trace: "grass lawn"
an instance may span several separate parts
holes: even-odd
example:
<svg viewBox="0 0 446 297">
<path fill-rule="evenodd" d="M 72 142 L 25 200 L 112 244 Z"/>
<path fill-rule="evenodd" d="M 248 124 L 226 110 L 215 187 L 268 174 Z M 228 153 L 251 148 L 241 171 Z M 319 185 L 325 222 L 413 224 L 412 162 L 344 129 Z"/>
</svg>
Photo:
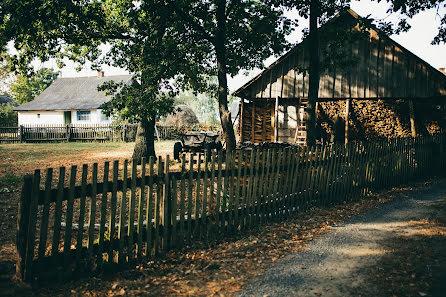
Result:
<svg viewBox="0 0 446 297">
<path fill-rule="evenodd" d="M 0 193 L 6 189 L 15 189 L 22 183 L 22 175 L 32 173 L 36 168 L 44 169 L 49 167 L 56 168 L 62 166 L 81 165 L 87 163 L 110 161 L 117 160 L 130 159 L 133 151 L 134 143 L 44 143 L 28 144 L 0 144 Z M 172 154 L 174 144 L 177 140 L 167 140 L 165 141 L 155 142 L 155 146 L 157 154 L 163 156 L 167 154 Z"/>
</svg>

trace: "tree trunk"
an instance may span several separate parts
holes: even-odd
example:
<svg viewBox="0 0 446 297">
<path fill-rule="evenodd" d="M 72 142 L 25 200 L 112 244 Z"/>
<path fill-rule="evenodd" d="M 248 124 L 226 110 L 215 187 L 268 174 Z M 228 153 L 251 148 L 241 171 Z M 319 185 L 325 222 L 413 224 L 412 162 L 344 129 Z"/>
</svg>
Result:
<svg viewBox="0 0 446 297">
<path fill-rule="evenodd" d="M 151 156 L 155 156 L 154 138 L 155 128 L 155 120 L 149 120 L 145 118 L 138 123 L 136 136 L 134 149 L 132 159 L 136 159 L 140 161 L 143 156 L 147 158 Z"/>
<path fill-rule="evenodd" d="M 310 9 L 310 23 L 309 44 L 310 48 L 309 51 L 310 55 L 309 60 L 309 91 L 308 95 L 307 118 L 307 145 L 314 145 L 316 140 L 315 137 L 316 121 L 315 106 L 318 99 L 319 82 L 320 78 L 319 67 L 319 41 L 317 28 L 318 24 L 319 8 L 319 0 L 311 0 Z"/>
<path fill-rule="evenodd" d="M 226 31 L 225 25 L 226 21 L 226 0 L 217 0 L 217 6 L 216 16 L 217 20 L 217 28 L 215 42 L 216 55 L 217 61 L 218 81 L 219 85 L 218 90 L 218 101 L 220 118 L 227 150 L 233 150 L 236 144 L 235 135 L 227 102 L 228 95 L 226 61 L 227 63 L 225 43 Z"/>
</svg>

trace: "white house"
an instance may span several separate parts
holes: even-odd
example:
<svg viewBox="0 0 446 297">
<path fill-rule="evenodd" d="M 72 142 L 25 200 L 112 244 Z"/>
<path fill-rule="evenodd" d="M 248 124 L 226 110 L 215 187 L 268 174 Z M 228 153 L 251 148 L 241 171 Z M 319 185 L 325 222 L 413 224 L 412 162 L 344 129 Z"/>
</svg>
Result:
<svg viewBox="0 0 446 297">
<path fill-rule="evenodd" d="M 102 111 L 100 107 L 103 103 L 107 102 L 112 98 L 96 88 L 105 82 L 110 81 L 131 83 L 132 75 L 104 76 L 104 72 L 100 71 L 97 77 L 88 77 L 58 78 L 34 100 L 25 104 L 18 106 L 14 110 L 18 111 L 18 125 L 55 125 L 78 124 L 106 124 L 111 123 L 112 119 L 108 118 Z"/>
</svg>

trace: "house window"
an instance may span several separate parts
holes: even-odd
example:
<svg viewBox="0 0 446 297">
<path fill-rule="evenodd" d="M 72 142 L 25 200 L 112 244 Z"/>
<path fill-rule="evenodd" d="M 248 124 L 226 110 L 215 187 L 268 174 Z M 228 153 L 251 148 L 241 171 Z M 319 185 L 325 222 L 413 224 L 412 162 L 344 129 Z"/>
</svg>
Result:
<svg viewBox="0 0 446 297">
<path fill-rule="evenodd" d="M 77 120 L 80 121 L 89 121 L 90 119 L 90 111 L 77 111 Z"/>
</svg>

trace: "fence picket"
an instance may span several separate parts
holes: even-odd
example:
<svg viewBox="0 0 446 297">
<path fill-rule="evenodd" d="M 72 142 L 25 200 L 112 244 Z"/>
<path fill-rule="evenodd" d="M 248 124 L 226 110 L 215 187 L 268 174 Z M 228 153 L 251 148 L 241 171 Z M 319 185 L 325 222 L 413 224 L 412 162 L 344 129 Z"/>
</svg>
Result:
<svg viewBox="0 0 446 297">
<path fill-rule="evenodd" d="M 119 216 L 118 237 L 119 241 L 118 254 L 118 264 L 122 264 L 126 262 L 126 259 L 124 254 L 125 232 L 125 227 L 126 219 L 125 212 L 127 205 L 127 192 L 128 164 L 128 160 L 124 160 L 123 171 L 123 186 L 122 191 L 120 197 L 120 212 Z"/>
<path fill-rule="evenodd" d="M 102 256 L 105 234 L 105 228 L 107 208 L 108 194 L 108 182 L 109 170 L 109 162 L 105 162 L 104 164 L 103 185 L 103 191 L 101 197 L 100 221 L 99 230 L 99 238 L 97 255 L 97 259 L 98 267 L 101 268 L 103 260 L 103 256 Z"/>
<path fill-rule="evenodd" d="M 82 167 L 81 188 L 81 193 L 79 207 L 79 221 L 78 219 L 79 230 L 77 235 L 76 252 L 76 256 L 77 270 L 80 271 L 82 267 L 78 264 L 82 261 L 81 260 L 83 244 L 83 238 L 84 226 L 86 206 L 87 179 L 88 169 L 88 165 L 84 164 Z"/>
<path fill-rule="evenodd" d="M 148 259 L 151 255 L 153 244 L 154 239 L 153 236 L 153 224 L 152 222 L 154 205 L 153 207 L 154 200 L 153 202 L 154 186 L 154 157 L 150 155 L 149 160 L 149 176 L 147 185 L 148 187 L 148 191 L 146 203 L 146 232 L 145 255 Z"/>
<path fill-rule="evenodd" d="M 52 182 L 53 172 L 53 168 L 49 168 L 46 170 L 45 193 L 45 197 L 42 214 L 42 221 L 40 231 L 40 238 L 39 243 L 38 256 L 39 260 L 43 260 L 46 251 L 47 245 L 48 230 L 49 216 L 50 207 L 51 193 Z M 43 271 L 45 268 L 44 263 L 41 261 L 39 264 L 40 271 Z"/>
<path fill-rule="evenodd" d="M 88 268 L 91 269 L 92 267 L 94 240 L 95 235 L 94 232 L 95 227 L 96 209 L 97 184 L 98 164 L 96 163 L 93 164 L 92 179 L 92 193 L 90 199 L 90 210 L 88 228 L 88 240 L 87 251 L 88 257 L 87 255 Z"/>
<path fill-rule="evenodd" d="M 52 242 L 51 255 L 53 258 L 53 263 L 57 263 L 56 256 L 59 251 L 60 237 L 61 224 L 62 210 L 62 204 L 63 194 L 65 175 L 65 167 L 60 167 L 59 171 L 59 175 L 57 195 L 57 200 L 55 204 L 54 223 L 53 239 Z"/>
<path fill-rule="evenodd" d="M 24 277 L 25 281 L 31 281 L 33 278 L 33 263 L 35 244 L 35 237 L 37 216 L 38 204 L 38 194 L 40 187 L 40 170 L 36 169 L 34 174 L 32 182 L 32 190 L 30 200 L 29 214 L 27 235 L 26 242 L 25 268 L 25 272 Z"/>
<path fill-rule="evenodd" d="M 180 242 L 178 242 L 182 245 L 185 238 L 185 203 L 186 189 L 185 184 L 187 176 L 186 175 L 186 158 L 185 154 L 182 155 L 181 166 L 181 175 L 180 196 L 180 204 L 179 206 L 180 214 L 179 238 Z"/>
<path fill-rule="evenodd" d="M 117 197 L 118 175 L 119 165 L 119 161 L 115 160 L 113 164 L 112 191 L 110 205 L 110 215 L 108 232 L 109 236 L 108 258 L 108 262 L 114 262 L 113 248 L 113 244 L 115 236 L 116 228 L 115 226 L 116 222 L 116 217 Z"/>
<path fill-rule="evenodd" d="M 142 260 L 143 246 L 142 242 L 143 242 L 144 219 L 144 200 L 146 196 L 145 194 L 146 190 L 145 182 L 146 170 L 146 159 L 144 156 L 141 160 L 141 176 L 140 193 L 138 201 L 137 235 L 137 258 L 140 262 Z"/>
<path fill-rule="evenodd" d="M 66 215 L 66 224 L 64 242 L 63 247 L 64 259 L 64 263 L 65 267 L 69 267 L 71 261 L 71 257 L 70 253 L 71 249 L 71 240 L 72 226 L 73 216 L 74 198 L 74 194 L 76 182 L 76 178 L 77 166 L 73 165 L 71 168 L 70 174 L 69 197 L 68 196 Z"/>
</svg>

